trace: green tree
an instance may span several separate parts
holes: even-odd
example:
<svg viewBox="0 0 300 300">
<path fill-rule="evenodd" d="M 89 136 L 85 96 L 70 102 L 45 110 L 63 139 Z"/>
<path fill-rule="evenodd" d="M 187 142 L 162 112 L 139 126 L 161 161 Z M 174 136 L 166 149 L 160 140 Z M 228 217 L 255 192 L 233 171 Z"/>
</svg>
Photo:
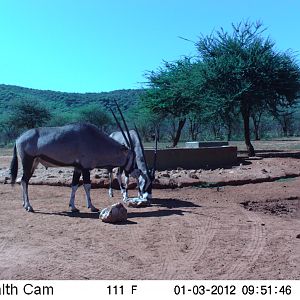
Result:
<svg viewBox="0 0 300 300">
<path fill-rule="evenodd" d="M 197 84 L 194 80 L 198 78 L 193 75 L 193 71 L 194 65 L 188 57 L 174 62 L 165 62 L 163 67 L 156 71 L 150 72 L 146 75 L 149 81 L 149 88 L 141 99 L 144 106 L 154 113 L 162 115 L 166 118 L 172 119 L 177 124 L 174 135 L 172 137 L 172 146 L 175 148 L 180 139 L 181 132 L 186 122 L 188 114 L 195 109 L 200 104 L 196 101 L 197 96 L 194 92 L 200 90 L 195 88 Z"/>
<path fill-rule="evenodd" d="M 50 111 L 44 106 L 39 102 L 35 100 L 27 99 L 29 100 L 24 100 L 18 101 L 13 104 L 11 108 L 10 114 L 7 122 L 13 127 L 19 130 L 22 129 L 27 129 L 39 127 L 44 125 L 50 120 L 51 116 Z"/>
<path fill-rule="evenodd" d="M 242 115 L 244 131 L 244 137 L 249 156 L 254 156 L 255 152 L 250 139 L 250 118 L 255 109 L 264 107 L 271 111 L 276 111 L 281 107 L 287 107 L 292 105 L 297 99 L 300 88 L 300 71 L 293 55 L 289 52 L 281 53 L 274 48 L 274 43 L 268 38 L 263 37 L 264 30 L 260 22 L 255 23 L 245 22 L 233 27 L 233 32 L 230 34 L 222 29 L 209 36 L 201 37 L 196 45 L 199 52 L 203 70 L 202 77 L 204 88 L 208 97 L 217 99 L 219 107 L 225 107 L 227 111 L 233 112 L 238 111 Z"/>
<path fill-rule="evenodd" d="M 78 116 L 77 120 L 79 121 L 86 122 L 93 124 L 102 130 L 106 130 L 109 125 L 113 123 L 110 117 L 106 111 L 102 110 L 102 108 L 97 104 L 90 104 L 90 105 L 82 107 L 77 110 Z"/>
</svg>

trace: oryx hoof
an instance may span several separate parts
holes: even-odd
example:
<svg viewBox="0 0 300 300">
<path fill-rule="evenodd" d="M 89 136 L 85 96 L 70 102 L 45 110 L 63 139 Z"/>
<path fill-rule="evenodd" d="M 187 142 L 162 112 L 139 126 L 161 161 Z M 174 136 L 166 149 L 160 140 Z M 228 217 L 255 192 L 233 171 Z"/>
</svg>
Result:
<svg viewBox="0 0 300 300">
<path fill-rule="evenodd" d="M 99 208 L 98 210 L 97 208 L 93 206 L 90 208 L 91 212 L 99 212 Z"/>
<path fill-rule="evenodd" d="M 71 209 L 72 214 L 73 213 L 77 213 L 81 211 L 75 207 L 74 207 L 72 208 Z"/>
<path fill-rule="evenodd" d="M 30 212 L 34 212 L 33 208 L 30 206 L 24 208 L 27 210 L 25 211 Z"/>
</svg>

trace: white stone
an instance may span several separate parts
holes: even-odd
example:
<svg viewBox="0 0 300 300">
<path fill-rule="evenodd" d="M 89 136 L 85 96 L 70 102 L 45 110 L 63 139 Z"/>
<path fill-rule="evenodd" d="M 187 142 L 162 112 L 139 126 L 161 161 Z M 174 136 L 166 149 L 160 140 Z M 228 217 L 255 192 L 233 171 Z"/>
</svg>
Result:
<svg viewBox="0 0 300 300">
<path fill-rule="evenodd" d="M 117 203 L 115 204 L 114 204 L 110 207 L 104 208 L 100 213 L 99 218 L 104 222 L 110 223 L 123 222 L 127 220 L 127 210 L 123 205 L 122 203 Z"/>
</svg>

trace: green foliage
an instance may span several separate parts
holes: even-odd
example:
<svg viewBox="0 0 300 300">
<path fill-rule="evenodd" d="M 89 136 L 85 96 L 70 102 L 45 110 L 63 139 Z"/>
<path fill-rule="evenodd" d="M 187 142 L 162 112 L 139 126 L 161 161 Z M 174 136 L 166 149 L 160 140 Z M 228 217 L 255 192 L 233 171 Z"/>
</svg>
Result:
<svg viewBox="0 0 300 300">
<path fill-rule="evenodd" d="M 103 130 L 104 130 L 113 122 L 108 114 L 108 113 L 100 108 L 99 105 L 93 103 L 87 106 L 82 107 L 76 110 L 78 115 L 77 120 L 83 122 L 88 122 L 95 125 Z"/>
<path fill-rule="evenodd" d="M 274 43 L 268 38 L 264 38 L 262 34 L 264 30 L 261 23 L 255 23 L 245 22 L 233 27 L 233 33 L 229 34 L 222 29 L 207 37 L 201 37 L 197 45 L 201 61 L 202 68 L 203 96 L 212 101 L 214 106 L 219 108 L 220 114 L 224 119 L 232 117 L 238 112 L 242 114 L 244 126 L 245 141 L 251 156 L 255 154 L 250 141 L 250 131 L 249 120 L 251 112 L 258 109 L 267 109 L 270 111 L 276 111 L 281 107 L 285 107 L 293 105 L 297 99 L 300 88 L 300 69 L 291 53 L 287 52 L 283 53 L 279 52 L 274 49 Z"/>
<path fill-rule="evenodd" d="M 163 67 L 156 72 L 154 71 L 148 73 L 147 77 L 149 81 L 149 88 L 141 99 L 143 105 L 153 114 L 160 115 L 165 118 L 171 118 L 171 122 L 173 130 L 170 132 L 173 143 L 173 147 L 175 147 L 179 141 L 181 133 L 186 121 L 187 116 L 191 111 L 200 110 L 200 100 L 199 96 L 200 84 L 199 77 L 195 76 L 196 71 L 195 66 L 188 57 L 172 63 L 165 62 Z"/>
<path fill-rule="evenodd" d="M 19 100 L 25 100 L 29 98 L 44 104 L 52 111 L 53 110 L 68 112 L 73 109 L 94 103 L 98 104 L 104 108 L 112 104 L 114 100 L 117 100 L 121 107 L 126 110 L 137 103 L 141 94 L 143 93 L 143 90 L 120 90 L 108 92 L 94 93 L 71 93 L 32 89 L 9 85 L 0 84 L 0 111 L 9 112 L 14 101 Z"/>
<path fill-rule="evenodd" d="M 66 111 L 53 110 L 51 119 L 48 121 L 46 125 L 49 126 L 55 126 L 53 127 L 60 126 L 64 126 L 64 125 L 72 123 L 77 122 L 78 116 L 78 114 L 77 113 L 73 111 L 65 112 Z"/>
<path fill-rule="evenodd" d="M 26 100 L 22 100 L 14 103 L 11 110 L 10 114 L 8 118 L 7 124 L 18 129 L 28 129 L 42 126 L 47 123 L 51 119 L 51 115 L 48 109 L 38 102 L 30 100 L 24 101 Z"/>
<path fill-rule="evenodd" d="M 107 126 L 102 127 L 103 122 L 100 120 L 107 117 L 103 114 L 108 113 L 107 106 L 109 106 L 116 100 L 125 113 L 139 101 L 139 97 L 143 94 L 143 90 L 119 90 L 110 92 L 96 93 L 67 93 L 32 89 L 9 85 L 0 84 L 0 143 L 7 143 L 15 139 L 22 130 L 18 127 L 28 128 L 34 126 L 61 126 L 70 123 L 81 121 L 88 121 L 97 125 L 106 130 Z M 24 113 L 21 108 L 16 111 L 16 104 L 23 102 L 47 109 L 48 112 L 51 112 L 51 119 L 43 118 L 44 122 L 37 122 L 36 117 L 29 113 Z M 17 127 L 12 124 L 12 118 L 15 118 Z M 102 108 L 102 112 L 99 113 L 99 108 Z M 111 121 L 107 118 L 107 124 Z"/>
<path fill-rule="evenodd" d="M 145 94 L 142 98 L 143 105 L 155 113 L 163 114 L 165 116 L 184 117 L 192 110 L 196 108 L 198 104 L 196 96 L 197 97 L 194 86 L 197 86 L 198 82 L 198 78 L 193 75 L 193 70 L 194 64 L 187 58 L 171 63 L 165 62 L 163 67 L 156 71 L 149 72 L 146 77 L 149 81 L 149 89 L 147 89 Z"/>
</svg>

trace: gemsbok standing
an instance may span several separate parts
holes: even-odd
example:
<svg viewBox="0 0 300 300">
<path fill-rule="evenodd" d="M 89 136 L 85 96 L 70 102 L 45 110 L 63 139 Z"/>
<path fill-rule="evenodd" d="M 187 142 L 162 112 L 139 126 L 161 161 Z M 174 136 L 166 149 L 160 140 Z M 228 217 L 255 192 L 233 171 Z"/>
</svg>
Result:
<svg viewBox="0 0 300 300">
<path fill-rule="evenodd" d="M 133 145 L 133 149 L 135 153 L 135 157 L 137 168 L 139 171 L 139 176 L 137 180 L 138 197 L 149 200 L 153 199 L 152 198 L 152 184 L 155 178 L 156 159 L 157 151 L 157 134 L 155 134 L 155 146 L 153 164 L 153 168 L 149 170 L 145 155 L 144 148 L 137 128 L 135 126 L 135 130 L 130 130 L 129 132 Z M 117 178 L 124 201 L 128 198 L 129 173 L 125 171 L 123 167 L 119 167 L 117 173 Z M 126 142 L 121 132 L 117 131 L 110 134 L 110 137 L 122 144 L 126 145 Z M 109 170 L 110 185 L 109 190 L 109 196 L 113 198 L 112 179 L 112 170 Z M 122 179 L 122 175 L 124 171 L 125 177 L 125 186 L 123 186 Z M 150 182 L 145 189 L 145 185 L 144 182 Z M 144 181 L 139 179 L 139 177 L 144 178 Z M 126 136 L 128 140 L 128 136 L 126 135 Z"/>
<path fill-rule="evenodd" d="M 127 124 L 120 108 L 117 102 L 115 102 L 116 107 L 120 115 L 127 133 L 125 133 L 113 110 L 110 109 L 113 116 L 120 130 L 111 134 L 110 133 L 110 137 L 119 143 L 124 145 L 131 149 L 134 153 L 135 157 L 135 168 L 134 172 L 128 173 L 124 167 L 118 167 L 117 177 L 121 192 L 123 196 L 125 203 L 128 198 L 128 192 L 129 174 L 137 180 L 137 185 L 139 193 L 138 196 L 146 200 L 150 200 L 152 197 L 152 183 L 155 178 L 155 173 L 157 153 L 157 132 L 155 132 L 155 146 L 153 164 L 153 168 L 150 170 L 148 167 L 147 162 L 145 157 L 144 148 L 138 130 L 135 125 L 135 130 L 129 130 Z M 112 168 L 108 168 L 110 181 L 109 194 L 110 197 L 113 197 L 112 180 L 113 182 L 112 172 Z M 78 169 L 74 169 L 73 178 L 76 178 L 78 182 L 82 172 Z M 122 181 L 122 175 L 123 171 L 125 174 L 125 187 L 123 186 Z M 85 175 L 89 177 L 89 172 Z"/>
<path fill-rule="evenodd" d="M 90 196 L 90 191 L 91 185 L 89 171 L 95 168 L 106 168 L 123 167 L 129 174 L 135 171 L 136 166 L 135 159 L 135 155 L 131 145 L 131 149 L 117 142 L 101 131 L 96 126 L 89 124 L 71 124 L 60 127 L 46 127 L 31 129 L 22 134 L 16 141 L 13 153 L 13 158 L 11 164 L 11 183 L 14 184 L 16 180 L 18 172 L 18 156 L 20 157 L 23 167 L 23 175 L 21 180 L 21 184 L 23 192 L 23 206 L 28 212 L 33 212 L 28 195 L 28 183 L 36 167 L 40 163 L 46 167 L 73 167 L 79 171 L 74 173 L 72 184 L 72 190 L 69 205 L 73 213 L 78 211 L 75 205 L 75 194 L 78 187 L 79 178 L 81 173 L 83 174 L 83 181 L 86 194 L 87 206 L 92 211 L 99 211 L 93 205 Z"/>
</svg>

